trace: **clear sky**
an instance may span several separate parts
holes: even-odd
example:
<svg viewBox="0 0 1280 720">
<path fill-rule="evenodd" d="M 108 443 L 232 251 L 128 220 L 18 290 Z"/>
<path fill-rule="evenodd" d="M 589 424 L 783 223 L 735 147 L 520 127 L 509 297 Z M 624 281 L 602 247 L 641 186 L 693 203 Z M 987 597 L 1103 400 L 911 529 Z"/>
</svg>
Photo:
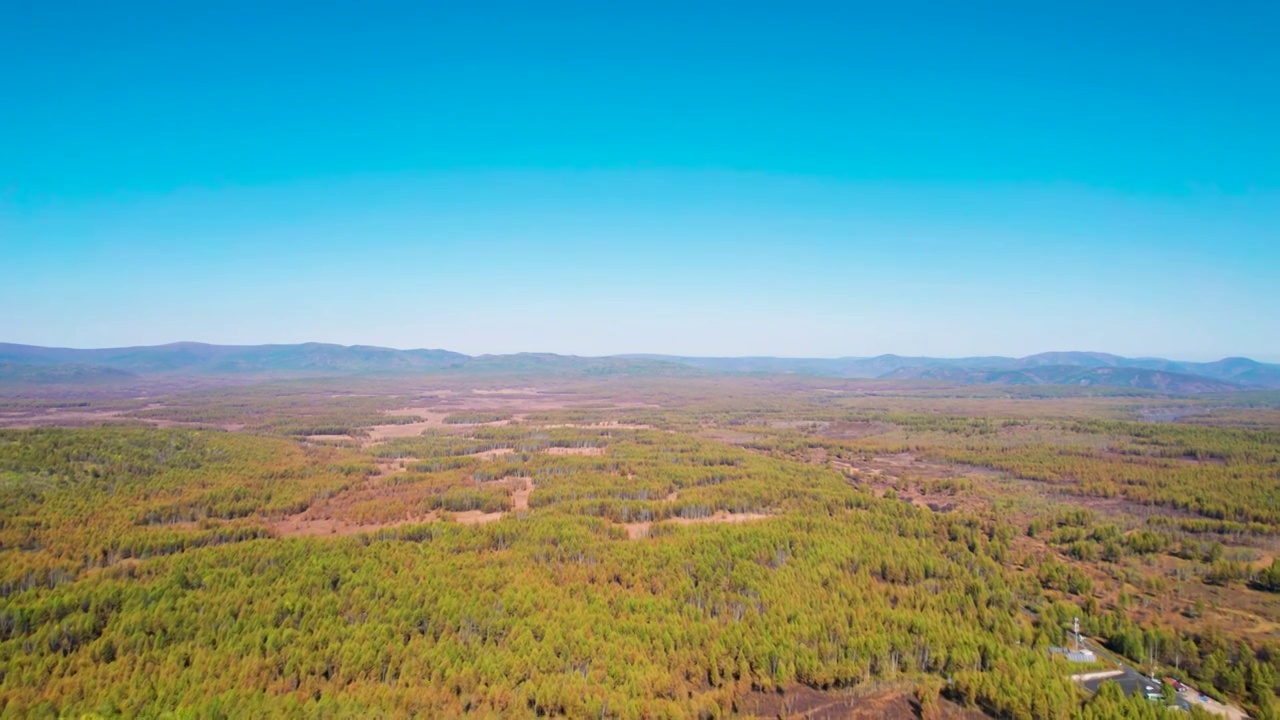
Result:
<svg viewBox="0 0 1280 720">
<path fill-rule="evenodd" d="M 1280 359 L 1280 2 L 751 3 L 42 2 L 7 0 L 0 33 L 0 341 L 87 347 L 193 340 L 224 343 L 323 341 L 490 352 L 765 354 L 790 356 L 1023 354 L 1071 348 L 1200 360 L 1235 355 Z"/>
</svg>

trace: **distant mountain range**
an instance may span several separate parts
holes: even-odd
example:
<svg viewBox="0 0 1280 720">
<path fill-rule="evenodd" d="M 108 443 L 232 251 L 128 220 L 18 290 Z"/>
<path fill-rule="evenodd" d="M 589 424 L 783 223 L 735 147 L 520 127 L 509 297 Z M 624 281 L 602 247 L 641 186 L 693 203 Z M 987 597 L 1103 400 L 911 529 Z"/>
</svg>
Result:
<svg viewBox="0 0 1280 720">
<path fill-rule="evenodd" d="M 679 363 L 714 372 L 790 373 L 847 378 L 919 379 L 964 384 L 1032 385 L 1058 384 L 1128 387 L 1176 392 L 1212 392 L 1253 388 L 1280 388 L 1280 365 L 1262 363 L 1246 358 L 1230 358 L 1208 363 L 1183 362 L 1157 358 L 1129 358 L 1097 352 L 1050 352 L 1019 358 L 994 356 L 957 358 L 906 357 L 895 355 L 883 355 L 867 358 L 799 359 L 764 357 L 691 358 L 659 355 L 634 355 L 630 357 Z"/>
<path fill-rule="evenodd" d="M 444 350 L 424 349 L 404 350 L 367 346 L 346 346 L 317 343 L 278 345 L 230 346 L 183 342 L 166 345 L 101 349 L 69 349 L 0 343 L 0 382 L 50 383 L 100 382 L 104 379 L 126 380 L 162 376 L 257 376 L 284 377 L 439 372 L 593 374 L 691 374 L 698 371 L 678 363 L 611 357 L 590 358 L 542 353 L 470 356 Z"/>
<path fill-rule="evenodd" d="M 903 368 L 881 377 L 889 379 L 933 380 L 955 384 L 1012 385 L 1068 385 L 1118 387 L 1130 387 L 1138 389 L 1182 393 L 1225 392 L 1242 389 L 1240 385 L 1195 375 L 1129 367 L 1090 367 L 1066 365 L 1047 365 L 1021 369 L 993 370 L 949 367 L 937 368 Z"/>
<path fill-rule="evenodd" d="M 69 363 L 53 365 L 35 365 L 18 363 L 0 362 L 0 383 L 13 384 L 107 384 L 139 378 L 134 373 L 98 366 Z"/>
<path fill-rule="evenodd" d="M 584 357 L 539 353 L 471 356 L 439 349 L 401 350 L 377 347 L 310 343 L 286 345 L 227 346 L 187 342 L 156 346 L 102 349 L 51 348 L 0 343 L 0 384 L 96 384 L 132 381 L 159 376 L 263 376 L 276 377 L 443 372 L 612 375 L 685 375 L 703 373 L 797 374 L 852 379 L 916 380 L 965 385 L 1064 385 L 1132 388 L 1182 394 L 1265 388 L 1280 388 L 1280 365 L 1260 363 L 1246 358 L 1231 358 L 1209 363 L 1182 362 L 1156 358 L 1129 358 L 1094 352 L 1052 352 L 1021 358 L 997 357 L 939 358 L 887 355 L 865 358 L 688 357 L 660 355 L 629 355 L 605 357 Z"/>
</svg>

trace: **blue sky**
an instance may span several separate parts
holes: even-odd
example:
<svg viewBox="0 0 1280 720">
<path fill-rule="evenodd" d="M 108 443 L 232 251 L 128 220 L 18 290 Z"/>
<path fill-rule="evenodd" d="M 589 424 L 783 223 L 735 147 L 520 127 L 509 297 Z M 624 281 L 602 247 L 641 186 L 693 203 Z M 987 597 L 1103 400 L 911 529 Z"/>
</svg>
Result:
<svg viewBox="0 0 1280 720">
<path fill-rule="evenodd" d="M 185 339 L 233 343 L 320 341 L 492 352 L 767 354 L 795 356 L 1026 354 L 1056 348 L 1199 359 L 1239 354 L 1280 361 L 1280 52 L 1280 7 L 1273 3 L 1113 3 L 893 4 L 483 3 L 16 3 L 0 28 L 0 268 L 0 341 L 77 346 L 148 344 Z"/>
</svg>

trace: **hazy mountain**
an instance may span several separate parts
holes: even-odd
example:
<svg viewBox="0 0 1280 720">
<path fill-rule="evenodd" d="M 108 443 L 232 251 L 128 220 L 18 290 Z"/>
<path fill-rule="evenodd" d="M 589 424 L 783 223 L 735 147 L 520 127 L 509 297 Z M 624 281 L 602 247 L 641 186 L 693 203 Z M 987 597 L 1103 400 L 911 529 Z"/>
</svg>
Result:
<svg viewBox="0 0 1280 720">
<path fill-rule="evenodd" d="M 138 378 L 134 374 L 121 370 L 98 366 L 78 364 L 57 364 L 49 365 L 25 364 L 0 361 L 0 383 L 9 384 L 99 384 L 120 382 Z"/>
<path fill-rule="evenodd" d="M 691 374 L 699 371 L 685 365 L 655 360 L 609 357 L 595 358 L 533 353 L 473 356 L 442 350 L 400 350 L 387 348 L 310 343 L 291 345 L 224 346 L 185 342 L 159 346 L 100 349 L 48 348 L 0 343 L 0 362 L 41 369 L 51 378 L 58 372 L 69 378 L 76 374 L 64 369 L 93 367 L 116 374 L 117 379 L 164 376 L 237 376 L 250 375 L 285 376 L 418 373 L 443 371 L 489 373 L 576 373 L 596 375 L 619 374 Z"/>
<path fill-rule="evenodd" d="M 346 346 L 317 343 L 288 345 L 226 346 L 185 342 L 158 346 L 99 349 L 48 348 L 0 343 L 0 360 L 30 364 L 85 363 L 141 374 L 194 374 L 387 372 L 437 369 L 468 360 L 468 356 L 442 350 L 401 350 L 364 346 Z"/>
<path fill-rule="evenodd" d="M 788 373 L 850 378 L 876 378 L 897 370 L 910 367 L 1012 367 L 1016 361 L 1010 358 L 990 357 L 956 358 L 950 359 L 900 356 L 889 354 L 868 358 L 854 358 L 850 357 L 829 359 L 815 358 L 743 357 L 691 357 L 637 354 L 620 356 L 626 358 L 655 360 L 678 363 L 714 372 Z"/>
<path fill-rule="evenodd" d="M 1046 365 L 1061 366 L 1136 368 L 1201 376 L 1238 384 L 1259 387 L 1280 387 L 1280 365 L 1269 365 L 1246 358 L 1229 358 L 1213 362 L 1203 363 L 1174 361 L 1160 358 L 1128 358 L 1102 353 L 1080 352 L 1056 352 L 1030 356 L 1016 361 L 1016 367 L 1029 367 Z"/>
<path fill-rule="evenodd" d="M 883 355 L 867 358 L 687 357 L 659 355 L 630 355 L 607 357 L 582 357 L 540 353 L 471 356 L 443 350 L 411 350 L 312 343 L 286 345 L 228 346 L 186 342 L 158 346 L 97 349 L 50 348 L 0 343 L 0 383 L 105 383 L 151 377 L 305 376 L 439 372 L 530 374 L 608 374 L 685 375 L 698 372 L 796 374 L 844 378 L 922 379 L 965 384 L 1045 385 L 1056 384 L 1142 388 L 1176 393 L 1213 392 L 1247 388 L 1280 388 L 1280 365 L 1268 365 L 1245 358 L 1231 358 L 1209 363 L 1189 363 L 1156 358 L 1129 358 L 1097 352 L 1050 352 L 1022 358 L 997 357 L 938 358 Z"/>
<path fill-rule="evenodd" d="M 1108 367 L 1125 366 L 1126 358 L 1105 353 L 1089 352 L 1046 352 L 1018 359 L 1013 363 L 1017 367 L 1065 366 L 1094 367 Z"/>
<path fill-rule="evenodd" d="M 519 353 L 506 355 L 485 355 L 469 358 L 459 366 L 463 371 L 478 372 L 494 372 L 527 374 L 550 373 L 574 373 L 592 375 L 692 375 L 701 372 L 696 368 L 671 362 L 640 358 L 567 356 L 548 353 Z"/>
<path fill-rule="evenodd" d="M 698 358 L 652 355 L 635 356 L 680 363 L 706 370 L 721 372 L 790 373 L 849 378 L 925 379 L 968 384 L 1091 384 L 1166 390 L 1170 392 L 1204 392 L 1243 388 L 1280 388 L 1280 365 L 1270 365 L 1243 358 L 1231 358 L 1209 363 L 1182 362 L 1159 358 L 1129 358 L 1100 352 L 1048 352 L 1021 358 L 998 357 L 938 358 L 885 355 L 868 358 L 819 359 L 756 357 L 734 358 Z M 1100 372 L 1107 369 L 1144 372 Z M 1091 374 L 1081 370 L 1100 371 Z"/>
<path fill-rule="evenodd" d="M 1140 368 L 1107 366 L 1099 367 L 1064 365 L 1038 365 L 1021 369 L 993 370 L 958 368 L 903 368 L 883 377 L 890 379 L 909 379 L 934 380 L 959 384 L 1019 385 L 1069 385 L 1131 388 L 1184 394 L 1241 390 L 1242 386 L 1201 376 Z"/>
<path fill-rule="evenodd" d="M 1267 387 L 1280 387 L 1280 365 L 1260 363 L 1247 358 L 1229 358 L 1215 362 L 1199 364 L 1194 364 L 1196 374 L 1250 386 Z"/>
</svg>

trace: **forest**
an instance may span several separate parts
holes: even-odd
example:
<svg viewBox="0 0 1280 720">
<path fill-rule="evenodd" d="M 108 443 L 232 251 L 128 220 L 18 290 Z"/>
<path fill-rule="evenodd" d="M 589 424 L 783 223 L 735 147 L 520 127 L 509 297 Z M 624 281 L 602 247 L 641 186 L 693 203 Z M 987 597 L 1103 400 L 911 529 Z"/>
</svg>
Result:
<svg viewBox="0 0 1280 720">
<path fill-rule="evenodd" d="M 29 399 L 0 401 L 11 428 L 0 429 L 0 713 L 7 717 L 339 717 L 398 716 L 712 718 L 744 715 L 765 700 L 809 693 L 849 702 L 874 689 L 905 688 L 919 717 L 1154 718 L 1190 715 L 1106 684 L 1094 694 L 1070 678 L 1081 670 L 1047 648 L 1065 644 L 1072 619 L 1114 654 L 1189 683 L 1260 718 L 1274 717 L 1280 665 L 1280 558 L 1280 435 L 1267 407 L 1204 407 L 1188 422 L 1145 422 L 1134 398 L 896 395 L 784 382 L 632 379 L 564 382 L 553 390 L 472 387 L 476 379 L 434 378 L 430 388 L 376 381 L 288 383 L 174 395 L 157 400 L 97 399 L 63 411 Z"/>
</svg>

